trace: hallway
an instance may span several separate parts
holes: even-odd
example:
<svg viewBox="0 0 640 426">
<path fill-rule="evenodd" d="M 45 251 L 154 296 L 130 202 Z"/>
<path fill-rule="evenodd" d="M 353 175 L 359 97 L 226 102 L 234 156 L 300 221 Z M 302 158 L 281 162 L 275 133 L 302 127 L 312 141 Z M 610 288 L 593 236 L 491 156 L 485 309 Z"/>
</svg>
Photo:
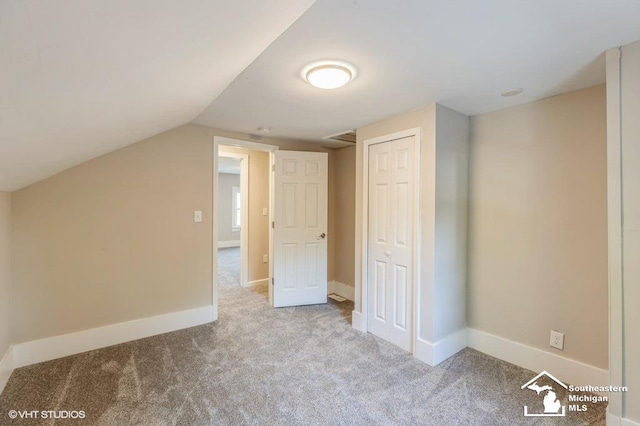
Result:
<svg viewBox="0 0 640 426">
<path fill-rule="evenodd" d="M 232 247 L 230 248 L 218 248 L 218 284 L 220 288 L 235 287 L 240 287 L 240 247 Z"/>
</svg>

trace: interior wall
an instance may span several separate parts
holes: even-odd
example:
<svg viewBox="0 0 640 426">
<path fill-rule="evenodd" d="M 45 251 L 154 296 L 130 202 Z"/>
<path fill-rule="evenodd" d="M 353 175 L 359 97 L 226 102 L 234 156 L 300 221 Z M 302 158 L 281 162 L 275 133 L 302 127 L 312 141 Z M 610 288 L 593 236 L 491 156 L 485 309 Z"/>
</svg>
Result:
<svg viewBox="0 0 640 426">
<path fill-rule="evenodd" d="M 212 140 L 195 127 L 181 127 L 95 159 L 13 193 L 14 232 L 13 237 L 15 289 L 15 336 L 17 343 L 145 317 L 211 305 L 211 268 Z M 203 210 L 203 223 L 193 223 L 194 210 Z"/>
<path fill-rule="evenodd" d="M 248 193 L 248 230 L 248 282 L 263 280 L 269 278 L 269 262 L 263 262 L 263 255 L 269 254 L 269 216 L 261 214 L 264 207 L 269 208 L 269 153 L 241 148 L 222 146 L 220 151 L 247 155 L 249 164 Z"/>
<path fill-rule="evenodd" d="M 373 138 L 418 127 L 421 131 L 422 137 L 422 144 L 420 164 L 421 168 L 421 187 L 425 190 L 434 184 L 434 179 L 429 179 L 429 173 L 435 174 L 434 167 L 426 167 L 431 164 L 435 165 L 434 149 L 435 143 L 435 104 L 415 110 L 357 129 L 356 162 L 356 192 L 355 215 L 357 222 L 355 229 L 355 288 L 356 298 L 353 309 L 358 312 L 362 312 L 361 298 L 356 295 L 362 294 L 362 253 L 365 249 L 362 244 L 363 232 L 361 219 L 363 212 L 363 188 L 364 170 L 362 162 L 364 141 Z M 424 197 L 420 200 L 421 222 L 430 223 L 434 221 L 434 217 L 430 215 L 430 211 L 425 204 Z M 427 254 L 429 245 L 423 239 L 422 243 L 423 254 Z M 426 265 L 422 265 L 422 272 L 430 268 Z M 428 232 L 423 229 L 425 234 Z"/>
<path fill-rule="evenodd" d="M 605 85 L 594 87 L 498 111 L 471 117 L 471 128 L 468 289 L 468 323 L 472 328 L 604 369 L 608 367 L 607 340 L 607 253 L 606 118 Z M 564 352 L 548 347 L 551 328 L 565 334 Z"/>
<path fill-rule="evenodd" d="M 640 72 L 640 41 L 621 48 L 622 57 L 621 82 L 622 93 L 621 102 L 621 136 L 623 143 L 622 171 L 623 195 L 623 255 L 624 263 L 623 290 L 624 294 L 623 311 L 625 352 L 624 357 L 624 380 L 630 391 L 625 395 L 625 417 L 636 422 L 640 422 L 640 310 L 639 302 L 640 298 L 640 234 Z"/>
<path fill-rule="evenodd" d="M 219 192 L 217 197 L 218 205 L 217 211 L 218 213 L 218 242 L 235 241 L 240 241 L 240 231 L 234 231 L 232 225 L 233 213 L 232 209 L 233 203 L 233 197 L 232 188 L 240 186 L 240 175 L 236 174 L 222 173 L 218 173 L 218 180 Z"/>
<path fill-rule="evenodd" d="M 166 313 L 211 305 L 213 244 L 212 233 L 213 135 L 246 140 L 252 139 L 290 149 L 313 151 L 327 151 L 315 145 L 267 138 L 251 138 L 246 135 L 189 124 L 171 130 L 69 169 L 59 174 L 12 193 L 13 233 L 13 274 L 14 342 L 23 342 Z M 193 223 L 193 210 L 203 210 L 203 223 Z"/>
<path fill-rule="evenodd" d="M 438 302 L 432 304 L 433 314 L 432 332 L 428 333 L 431 337 L 432 341 L 436 342 L 459 330 L 466 328 L 466 286 L 468 198 L 469 144 L 469 117 L 437 104 L 436 115 L 436 166 L 435 230 L 434 285 L 429 299 Z"/>
<path fill-rule="evenodd" d="M 336 272 L 335 267 L 335 255 L 337 235 L 336 234 L 336 192 L 337 188 L 336 181 L 336 150 L 334 149 L 328 151 L 328 228 L 326 233 L 327 235 L 327 250 L 328 254 L 327 261 L 327 277 L 328 281 L 335 280 L 335 276 Z"/>
<path fill-rule="evenodd" d="M 333 280 L 352 287 L 355 283 L 355 229 L 356 225 L 355 214 L 355 171 L 356 147 L 347 147 L 334 151 L 335 177 L 335 196 L 334 201 L 335 209 L 333 213 L 335 218 L 335 229 L 332 233 L 335 237 L 334 264 L 335 272 Z"/>
<path fill-rule="evenodd" d="M 453 352 L 448 353 L 445 357 L 462 348 L 455 335 L 466 327 L 466 272 L 467 186 L 469 117 L 436 104 L 428 106 L 357 129 L 356 178 L 356 218 L 362 218 L 364 173 L 362 163 L 365 140 L 415 128 L 420 128 L 420 157 L 418 165 L 420 169 L 419 221 L 420 257 L 416 260 L 420 267 L 419 287 L 417 296 L 419 309 L 418 318 L 419 331 L 415 353 L 426 362 L 436 364 L 444 359 L 431 349 L 450 336 L 455 343 L 448 346 Z M 356 255 L 355 266 L 356 295 L 361 295 L 363 283 L 361 271 L 363 247 L 363 231 L 359 222 L 355 234 Z M 361 297 L 356 297 L 355 311 L 362 312 Z"/>
<path fill-rule="evenodd" d="M 0 361 L 12 343 L 12 290 L 11 267 L 11 230 L 12 226 L 11 209 L 11 194 L 7 192 L 0 192 Z M 0 381 L 2 378 L 2 373 L 0 370 Z"/>
<path fill-rule="evenodd" d="M 640 357 L 640 309 L 637 304 L 640 299 L 640 268 L 637 260 L 640 256 L 640 123 L 638 119 L 640 115 L 640 41 L 608 51 L 607 56 L 608 165 L 609 203 L 609 271 L 610 335 L 609 346 L 611 359 L 610 380 L 612 385 L 629 387 L 627 393 L 613 393 L 607 410 L 618 419 L 609 419 L 608 424 L 620 424 L 620 418 L 628 420 L 628 425 L 640 423 Z"/>
</svg>

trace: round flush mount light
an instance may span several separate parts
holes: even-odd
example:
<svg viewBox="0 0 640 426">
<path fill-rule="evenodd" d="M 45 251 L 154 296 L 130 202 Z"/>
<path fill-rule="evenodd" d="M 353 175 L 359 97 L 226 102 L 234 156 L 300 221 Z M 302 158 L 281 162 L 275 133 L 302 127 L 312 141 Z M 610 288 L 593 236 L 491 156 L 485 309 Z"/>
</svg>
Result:
<svg viewBox="0 0 640 426">
<path fill-rule="evenodd" d="M 305 80 L 314 86 L 323 89 L 336 89 L 345 85 L 355 78 L 356 74 L 355 68 L 351 65 L 347 63 L 339 61 L 320 61 L 308 65 L 302 70 L 302 75 Z"/>
<path fill-rule="evenodd" d="M 258 127 L 257 130 L 262 133 L 270 133 L 271 129 L 271 128 L 264 126 L 260 126 L 262 127 Z"/>
<path fill-rule="evenodd" d="M 518 95 L 523 92 L 523 89 L 521 88 L 511 88 L 513 89 L 509 89 L 501 93 L 501 96 L 505 97 L 509 97 Z"/>
<path fill-rule="evenodd" d="M 334 65 L 328 65 L 324 66 L 320 66 L 312 69 L 307 73 L 306 78 L 309 83 L 321 89 L 335 89 L 343 86 L 349 82 L 352 78 L 352 74 L 347 68 Z"/>
</svg>

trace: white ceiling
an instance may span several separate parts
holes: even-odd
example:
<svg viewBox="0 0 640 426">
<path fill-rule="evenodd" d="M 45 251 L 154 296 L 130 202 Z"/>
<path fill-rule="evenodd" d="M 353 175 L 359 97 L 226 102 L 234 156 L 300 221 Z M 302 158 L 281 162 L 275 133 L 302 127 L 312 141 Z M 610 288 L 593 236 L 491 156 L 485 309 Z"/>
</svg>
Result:
<svg viewBox="0 0 640 426">
<path fill-rule="evenodd" d="M 15 190 L 74 165 L 190 121 L 229 130 L 254 133 L 259 126 L 271 127 L 269 136 L 314 140 L 435 102 L 472 115 L 604 82 L 603 50 L 640 39 L 640 0 L 316 0 L 194 0 L 0 0 L 0 190 Z M 298 73 L 307 63 L 324 59 L 343 59 L 358 67 L 358 76 L 352 83 L 337 91 L 323 91 L 306 84 Z M 498 93 L 512 87 L 524 87 L 525 93 L 513 98 L 501 98 Z"/>
<path fill-rule="evenodd" d="M 229 157 L 219 156 L 218 159 L 218 173 L 235 174 L 240 174 L 241 160 L 237 158 L 233 158 Z"/>
<path fill-rule="evenodd" d="M 258 125 L 271 127 L 271 136 L 317 140 L 331 134 L 359 127 L 384 118 L 436 102 L 468 115 L 494 110 L 605 82 L 605 68 L 602 54 L 606 49 L 640 39 L 640 0 L 406 0 L 400 1 L 378 0 L 318 0 L 307 12 L 253 62 L 194 122 L 254 134 Z M 358 70 L 358 76 L 351 84 L 334 91 L 325 91 L 310 86 L 300 76 L 301 69 L 311 61 L 335 59 L 351 62 Z M 500 92 L 513 87 L 525 88 L 524 94 L 511 98 L 500 97 Z"/>
<path fill-rule="evenodd" d="M 0 0 L 0 190 L 14 190 L 82 162 L 190 121 L 224 90 L 243 69 L 247 66 L 312 4 L 313 0 L 54 0 Z"/>
</svg>

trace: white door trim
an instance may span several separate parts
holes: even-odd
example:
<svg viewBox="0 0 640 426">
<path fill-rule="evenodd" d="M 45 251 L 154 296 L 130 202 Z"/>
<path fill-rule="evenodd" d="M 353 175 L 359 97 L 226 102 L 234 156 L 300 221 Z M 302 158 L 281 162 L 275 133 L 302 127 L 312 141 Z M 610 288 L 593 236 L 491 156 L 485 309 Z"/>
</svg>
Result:
<svg viewBox="0 0 640 426">
<path fill-rule="evenodd" d="M 624 386 L 624 366 L 626 361 L 624 346 L 624 287 L 623 212 L 624 201 L 623 197 L 622 164 L 622 96 L 622 53 L 621 48 L 613 48 L 606 51 L 607 71 L 607 190 L 608 204 L 608 272 L 609 302 L 609 385 Z M 610 393 L 608 411 L 617 415 L 622 415 L 625 411 L 627 402 L 623 393 Z"/>
<path fill-rule="evenodd" d="M 361 293 L 355 295 L 360 298 L 361 315 L 358 321 L 359 329 L 367 333 L 368 317 L 368 229 L 369 206 L 368 202 L 369 196 L 369 146 L 376 144 L 413 136 L 414 140 L 415 155 L 417 160 L 414 169 L 414 204 L 413 208 L 415 237 L 412 260 L 414 270 L 413 295 L 412 346 L 411 353 L 415 350 L 417 337 L 419 333 L 419 324 L 420 276 L 420 216 L 419 212 L 420 200 L 421 130 L 419 127 L 369 139 L 363 140 L 363 187 L 363 198 L 361 222 L 362 226 Z"/>
<path fill-rule="evenodd" d="M 248 154 L 230 153 L 220 154 L 218 151 L 218 157 L 233 158 L 241 160 L 240 180 L 241 210 L 240 245 L 240 285 L 246 288 L 248 280 L 248 207 L 249 159 Z M 217 249 L 217 244 L 213 246 Z"/>
<path fill-rule="evenodd" d="M 218 184 L 218 168 L 219 146 L 221 145 L 242 148 L 270 153 L 270 164 L 273 164 L 273 153 L 280 148 L 277 146 L 247 141 L 219 136 L 214 136 L 213 141 L 213 154 L 212 158 L 213 166 L 213 172 L 212 181 L 213 185 L 212 198 L 212 246 L 214 249 L 212 255 L 212 298 L 213 320 L 217 320 L 218 316 L 218 292 L 217 271 L 218 267 L 217 260 L 217 251 L 218 227 L 218 218 L 216 212 L 216 206 L 217 195 L 219 191 Z M 270 184 L 269 207 L 269 223 L 273 220 L 272 216 L 273 196 L 273 174 L 271 171 L 269 175 Z M 269 259 L 273 259 L 273 243 L 272 228 L 269 226 Z M 269 281 L 273 275 L 272 268 L 273 262 L 269 261 Z M 272 295 L 272 289 L 269 285 L 270 302 Z M 247 201 L 248 199 L 248 184 L 247 186 Z M 247 238 L 248 243 L 248 235 L 246 232 Z M 248 247 L 248 244 L 243 245 Z"/>
</svg>

